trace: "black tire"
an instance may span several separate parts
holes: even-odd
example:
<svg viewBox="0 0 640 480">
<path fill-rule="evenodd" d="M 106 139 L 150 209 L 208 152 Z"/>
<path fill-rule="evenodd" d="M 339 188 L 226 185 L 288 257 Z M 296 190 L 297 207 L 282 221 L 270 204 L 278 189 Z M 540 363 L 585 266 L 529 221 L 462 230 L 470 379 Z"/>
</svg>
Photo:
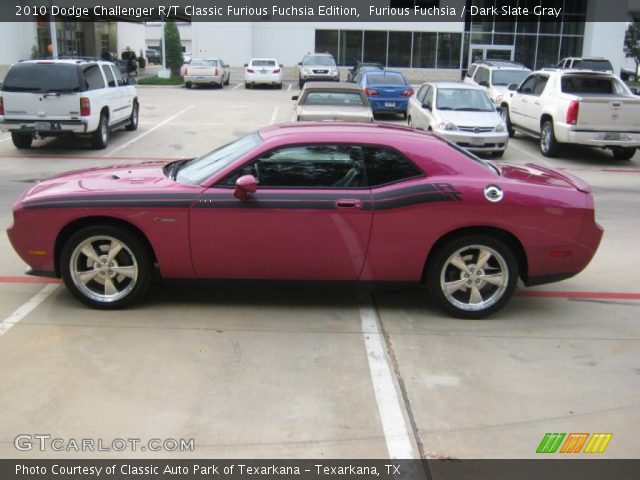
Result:
<svg viewBox="0 0 640 480">
<path fill-rule="evenodd" d="M 556 157 L 560 150 L 560 145 L 556 140 L 553 126 L 553 122 L 550 120 L 545 120 L 541 127 L 540 139 L 539 144 L 542 155 L 548 157 Z"/>
<path fill-rule="evenodd" d="M 501 117 L 505 123 L 509 137 L 511 138 L 515 135 L 515 131 L 512 126 L 510 119 L 509 111 L 508 106 L 504 105 L 502 107 Z"/>
<path fill-rule="evenodd" d="M 426 273 L 427 284 L 432 298 L 444 311 L 455 317 L 469 319 L 477 319 L 485 317 L 499 310 L 509 301 L 516 287 L 518 275 L 518 264 L 511 249 L 501 241 L 491 236 L 479 234 L 460 237 L 445 243 L 431 256 Z M 466 271 L 453 265 L 452 260 L 457 254 L 467 267 Z M 488 259 L 478 269 L 480 252 L 490 252 Z M 460 284 L 458 289 L 446 293 L 443 283 Z M 489 278 L 502 283 L 497 285 L 482 278 Z M 479 297 L 487 305 L 479 305 L 476 301 Z M 474 298 L 474 292 L 480 296 Z"/>
<path fill-rule="evenodd" d="M 499 158 L 503 157 L 505 150 L 500 150 L 502 151 L 496 151 L 492 152 L 494 157 Z"/>
<path fill-rule="evenodd" d="M 281 83 L 280 82 L 277 86 L 277 88 L 281 90 L 283 88 L 283 84 Z"/>
<path fill-rule="evenodd" d="M 304 86 L 305 82 L 301 79 L 299 79 L 299 87 L 301 90 Z"/>
<path fill-rule="evenodd" d="M 247 83 L 245 83 L 245 89 L 250 89 L 252 88 L 251 84 Z"/>
<path fill-rule="evenodd" d="M 63 281 L 71 293 L 79 300 L 90 307 L 100 309 L 117 309 L 125 307 L 140 299 L 148 291 L 153 271 L 151 253 L 145 243 L 138 235 L 127 229 L 113 226 L 89 226 L 77 231 L 67 240 L 62 249 L 60 257 L 60 265 Z M 118 242 L 124 247 L 112 258 L 113 265 L 105 264 L 103 268 L 96 267 L 95 264 L 109 261 L 108 257 L 110 240 Z M 92 260 L 80 249 L 89 242 L 99 261 L 91 265 Z M 83 273 L 91 273 L 95 271 L 99 272 L 86 282 L 79 277 Z M 128 275 L 135 271 L 135 278 L 110 270 L 110 268 L 128 270 Z M 107 281 L 115 290 L 117 294 L 107 295 Z"/>
<path fill-rule="evenodd" d="M 110 134 L 108 123 L 108 119 L 107 115 L 103 112 L 100 116 L 98 127 L 91 137 L 91 141 L 92 145 L 95 149 L 105 149 L 108 145 Z"/>
<path fill-rule="evenodd" d="M 402 116 L 404 120 L 407 120 L 408 116 L 407 112 L 405 111 L 406 112 L 402 112 Z"/>
<path fill-rule="evenodd" d="M 412 120 L 411 116 L 408 116 L 407 121 L 407 125 L 409 128 L 413 128 Z"/>
<path fill-rule="evenodd" d="M 137 130 L 138 126 L 139 114 L 139 106 L 138 102 L 134 101 L 133 103 L 132 112 L 130 116 L 129 122 L 130 123 L 126 125 L 125 129 L 129 131 L 133 131 Z"/>
<path fill-rule="evenodd" d="M 192 84 L 191 82 L 187 82 L 186 81 L 185 86 L 187 89 L 191 89 L 192 88 Z"/>
<path fill-rule="evenodd" d="M 27 134 L 15 132 L 11 132 L 11 138 L 13 143 L 16 148 L 21 149 L 27 149 L 31 147 L 34 138 L 33 135 L 29 133 Z"/>
<path fill-rule="evenodd" d="M 228 86 L 229 84 L 230 86 L 230 74 L 227 78 L 227 79 L 224 83 L 224 85 Z"/>
<path fill-rule="evenodd" d="M 636 149 L 635 147 L 614 147 L 611 149 L 614 156 L 616 160 L 624 160 L 626 161 L 631 159 L 635 155 Z"/>
</svg>

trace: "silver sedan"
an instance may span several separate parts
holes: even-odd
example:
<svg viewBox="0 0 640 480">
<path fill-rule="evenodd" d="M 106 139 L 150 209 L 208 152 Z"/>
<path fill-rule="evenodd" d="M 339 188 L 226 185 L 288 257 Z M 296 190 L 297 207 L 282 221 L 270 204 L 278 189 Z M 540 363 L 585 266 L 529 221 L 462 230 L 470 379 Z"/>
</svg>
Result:
<svg viewBox="0 0 640 480">
<path fill-rule="evenodd" d="M 508 143 L 508 134 L 506 126 L 496 107 L 482 88 L 466 84 L 450 82 L 435 82 L 423 84 L 409 101 L 408 110 L 408 124 L 412 127 L 432 131 L 458 146 L 474 152 L 490 152 L 497 156 L 503 155 Z"/>
</svg>

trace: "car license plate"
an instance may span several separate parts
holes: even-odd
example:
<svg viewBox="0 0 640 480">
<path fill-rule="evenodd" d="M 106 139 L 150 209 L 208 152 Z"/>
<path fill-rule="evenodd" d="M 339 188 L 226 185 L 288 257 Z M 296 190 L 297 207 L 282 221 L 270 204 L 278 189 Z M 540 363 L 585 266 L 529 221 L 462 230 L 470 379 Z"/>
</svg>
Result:
<svg viewBox="0 0 640 480">
<path fill-rule="evenodd" d="M 36 122 L 34 125 L 35 130 L 49 130 L 51 126 L 52 125 L 48 122 Z"/>
<path fill-rule="evenodd" d="M 264 70 L 260 70 L 261 75 L 262 74 L 266 74 L 267 72 L 267 70 L 263 69 Z"/>
<path fill-rule="evenodd" d="M 477 145 L 475 146 L 483 145 L 485 144 L 485 140 L 484 138 L 476 137 L 472 137 L 470 142 L 472 146 L 473 145 Z"/>
<path fill-rule="evenodd" d="M 384 102 L 384 106 L 387 107 L 395 107 L 395 102 Z"/>
<path fill-rule="evenodd" d="M 606 133 L 603 139 L 606 140 L 620 140 L 620 134 L 618 133 Z"/>
</svg>

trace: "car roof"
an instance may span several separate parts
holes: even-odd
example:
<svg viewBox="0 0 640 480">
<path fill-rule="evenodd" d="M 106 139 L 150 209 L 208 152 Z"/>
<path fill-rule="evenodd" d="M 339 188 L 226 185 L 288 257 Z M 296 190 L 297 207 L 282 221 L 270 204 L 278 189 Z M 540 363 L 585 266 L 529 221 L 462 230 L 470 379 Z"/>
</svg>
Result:
<svg viewBox="0 0 640 480">
<path fill-rule="evenodd" d="M 307 53 L 305 56 L 305 57 L 310 56 L 326 56 L 333 57 L 333 55 L 331 53 L 327 52 L 319 52 L 315 53 Z"/>
<path fill-rule="evenodd" d="M 585 69 L 577 69 L 573 68 L 571 69 L 549 68 L 544 68 L 531 73 L 558 73 L 563 75 L 572 74 L 590 75 L 597 76 L 603 76 L 610 77 L 614 75 L 604 71 Z"/>
<path fill-rule="evenodd" d="M 458 82 L 442 81 L 440 82 L 428 82 L 424 83 L 437 87 L 435 88 L 449 88 L 460 89 L 475 90 L 484 91 L 484 89 L 474 84 Z"/>
<path fill-rule="evenodd" d="M 66 64 L 75 65 L 89 63 L 94 63 L 98 62 L 101 63 L 112 64 L 113 62 L 97 58 L 89 57 L 72 57 L 68 58 L 46 58 L 36 59 L 22 60 L 17 63 L 26 64 Z"/>
<path fill-rule="evenodd" d="M 372 71 L 367 71 L 363 72 L 363 76 L 374 75 L 391 75 L 400 76 L 404 77 L 403 73 L 397 71 L 381 70 L 383 71 L 375 70 L 370 70 Z"/>
<path fill-rule="evenodd" d="M 277 59 L 275 58 L 261 57 L 257 57 L 255 58 L 251 58 L 249 62 L 258 61 L 275 61 L 277 64 Z"/>
<path fill-rule="evenodd" d="M 431 141 L 438 144 L 444 142 L 427 132 L 399 125 L 373 123 L 355 122 L 341 122 L 325 121 L 323 122 L 300 122 L 286 123 L 267 126 L 259 130 L 260 136 L 266 140 L 291 135 L 307 135 L 311 134 L 336 135 L 346 135 L 355 134 L 370 138 L 372 140 L 381 135 L 387 135 L 398 138 L 400 136 L 407 138 L 421 139 L 427 141 Z"/>
<path fill-rule="evenodd" d="M 488 59 L 475 62 L 473 62 L 477 64 L 500 69 L 510 68 L 508 69 L 521 69 L 530 70 L 523 65 L 519 63 L 510 61 L 502 60 L 492 60 Z"/>
<path fill-rule="evenodd" d="M 347 90 L 351 91 L 362 92 L 362 87 L 358 84 L 346 82 L 326 82 L 318 81 L 316 82 L 306 82 L 303 89 L 306 91 L 319 90 L 332 90 L 330 91 L 338 90 L 343 91 Z"/>
</svg>

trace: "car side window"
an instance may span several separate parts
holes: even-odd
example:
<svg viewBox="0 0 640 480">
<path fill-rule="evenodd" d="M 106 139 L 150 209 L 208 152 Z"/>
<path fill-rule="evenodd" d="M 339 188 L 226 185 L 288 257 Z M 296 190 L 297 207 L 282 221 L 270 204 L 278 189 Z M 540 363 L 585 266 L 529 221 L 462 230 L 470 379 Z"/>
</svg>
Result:
<svg viewBox="0 0 640 480">
<path fill-rule="evenodd" d="M 433 101 L 435 92 L 434 88 L 429 87 L 429 89 L 426 94 L 423 103 L 433 107 Z"/>
<path fill-rule="evenodd" d="M 421 102 L 425 101 L 424 100 L 425 95 L 429 87 L 428 85 L 423 85 L 418 91 L 416 98 Z"/>
<path fill-rule="evenodd" d="M 475 78 L 476 83 L 480 84 L 483 82 L 487 84 L 489 83 L 489 73 L 488 69 L 483 67 L 479 67 L 476 73 Z"/>
<path fill-rule="evenodd" d="M 116 87 L 116 80 L 114 75 L 111 69 L 106 65 L 102 65 L 101 68 L 107 80 L 107 83 L 109 87 Z"/>
<path fill-rule="evenodd" d="M 417 168 L 414 164 L 398 152 L 387 148 L 367 146 L 363 148 L 368 184 L 372 188 L 414 178 L 422 177 L 425 174 Z"/>
<path fill-rule="evenodd" d="M 548 77 L 543 75 L 539 75 L 536 82 L 535 86 L 533 90 L 533 95 L 540 96 L 544 90 L 546 86 L 548 81 Z"/>
<path fill-rule="evenodd" d="M 535 85 L 537 76 L 535 75 L 531 75 L 523 82 L 518 90 L 519 93 L 526 94 L 533 94 L 533 92 Z"/>
<path fill-rule="evenodd" d="M 118 86 L 125 86 L 127 83 L 124 78 L 119 68 L 115 68 L 111 67 L 115 75 L 116 80 Z"/>
<path fill-rule="evenodd" d="M 472 65 L 469 69 L 466 74 L 467 77 L 473 77 L 478 67 L 477 65 Z"/>
<path fill-rule="evenodd" d="M 103 76 L 98 65 L 96 64 L 90 64 L 82 69 L 83 75 L 86 85 L 85 84 L 86 90 L 92 90 L 104 88 L 105 84 Z"/>
<path fill-rule="evenodd" d="M 247 164 L 220 182 L 222 186 L 233 186 L 238 178 L 243 175 L 250 174 L 257 178 L 259 188 L 361 188 L 366 187 L 366 183 L 362 150 L 359 146 L 347 145 L 334 145 L 318 144 L 280 148 L 266 153 Z"/>
</svg>

